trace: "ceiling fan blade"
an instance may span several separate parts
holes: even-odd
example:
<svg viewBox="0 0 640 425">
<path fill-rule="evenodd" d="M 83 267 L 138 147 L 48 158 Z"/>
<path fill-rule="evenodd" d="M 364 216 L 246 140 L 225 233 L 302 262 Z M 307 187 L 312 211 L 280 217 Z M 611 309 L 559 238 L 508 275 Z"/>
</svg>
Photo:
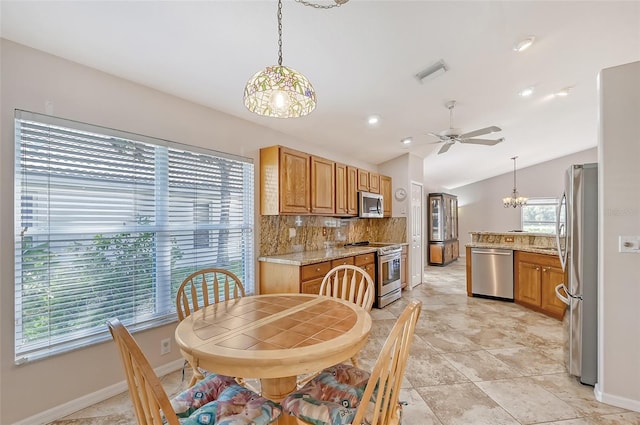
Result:
<svg viewBox="0 0 640 425">
<path fill-rule="evenodd" d="M 502 129 L 496 126 L 491 126 L 481 129 L 480 129 L 467 133 L 461 135 L 460 138 L 465 139 L 467 139 L 473 137 L 492 133 L 500 131 Z"/>
<path fill-rule="evenodd" d="M 448 151 L 453 144 L 454 143 L 445 143 L 440 149 L 438 152 L 438 154 L 442 154 Z"/>
<path fill-rule="evenodd" d="M 443 141 L 442 137 L 438 134 L 430 132 L 426 133 L 426 134 L 434 137 L 440 139 L 440 141 Z"/>
<path fill-rule="evenodd" d="M 491 145 L 489 146 L 495 145 L 505 140 L 503 139 L 505 138 L 501 138 L 496 140 L 488 139 L 466 139 L 460 140 L 460 143 L 476 144 L 485 145 Z"/>
</svg>

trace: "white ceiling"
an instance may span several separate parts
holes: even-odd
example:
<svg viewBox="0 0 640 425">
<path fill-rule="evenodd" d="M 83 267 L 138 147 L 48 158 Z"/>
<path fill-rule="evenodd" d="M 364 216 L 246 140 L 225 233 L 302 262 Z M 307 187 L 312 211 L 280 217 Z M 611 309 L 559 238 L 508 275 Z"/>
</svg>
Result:
<svg viewBox="0 0 640 425">
<path fill-rule="evenodd" d="M 324 10 L 285 0 L 283 8 L 283 63 L 307 75 L 317 91 L 318 106 L 310 116 L 296 119 L 265 118 L 246 111 L 242 99 L 245 82 L 264 66 L 277 64 L 277 1 L 0 1 L 1 37 L 104 71 L 274 129 L 336 153 L 336 157 L 378 164 L 408 152 L 425 158 L 425 177 L 430 187 L 452 188 L 513 170 L 512 157 L 518 155 L 518 169 L 596 146 L 597 140 L 597 73 L 604 68 L 640 60 L 640 1 L 386 1 L 352 0 L 340 7 Z M 505 137 L 506 141 L 493 147 L 455 144 L 446 154 L 436 155 L 440 145 L 426 132 L 437 132 L 449 128 L 449 114 L 444 102 L 457 99 L 452 123 L 466 132 L 496 124 L 504 131 L 487 137 Z M 420 82 L 413 75 L 442 58 L 451 69 L 443 75 Z M 517 39 L 534 34 L 537 43 L 521 54 L 511 50 Z M 367 127 L 366 116 L 380 114 L 382 122 L 375 128 Z M 568 98 L 552 97 L 553 93 L 567 86 L 573 87 Z M 529 98 L 520 98 L 517 93 L 529 85 L 537 91 Z M 415 139 L 412 148 L 402 147 L 400 140 L 410 135 Z M 320 4 L 329 5 L 332 0 L 315 0 Z"/>
</svg>

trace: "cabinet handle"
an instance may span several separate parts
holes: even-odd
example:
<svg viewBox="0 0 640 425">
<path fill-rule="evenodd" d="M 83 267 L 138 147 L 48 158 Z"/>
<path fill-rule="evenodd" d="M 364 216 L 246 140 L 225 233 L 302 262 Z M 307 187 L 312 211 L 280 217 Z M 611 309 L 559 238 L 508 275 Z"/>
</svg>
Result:
<svg viewBox="0 0 640 425">
<path fill-rule="evenodd" d="M 543 268 L 543 272 L 547 272 L 549 269 L 544 267 Z"/>
<path fill-rule="evenodd" d="M 539 265 L 538 267 L 537 265 L 535 268 L 536 271 L 539 271 L 540 269 Z"/>
<path fill-rule="evenodd" d="M 319 267 L 315 270 L 318 272 L 321 270 Z"/>
</svg>

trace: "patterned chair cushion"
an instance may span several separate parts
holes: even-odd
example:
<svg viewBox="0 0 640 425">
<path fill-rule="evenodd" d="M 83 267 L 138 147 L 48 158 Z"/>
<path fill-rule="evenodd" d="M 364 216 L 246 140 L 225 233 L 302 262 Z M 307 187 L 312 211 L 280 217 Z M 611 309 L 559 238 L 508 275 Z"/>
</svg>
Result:
<svg viewBox="0 0 640 425">
<path fill-rule="evenodd" d="M 189 417 L 193 412 L 210 402 L 218 399 L 223 390 L 232 385 L 237 384 L 233 377 L 209 373 L 205 378 L 199 381 L 193 386 L 185 390 L 170 401 L 178 417 L 183 418 Z"/>
<path fill-rule="evenodd" d="M 254 392 L 238 384 L 232 384 L 224 389 L 216 400 L 209 403 L 203 406 L 191 414 L 188 418 L 179 420 L 182 425 L 266 425 L 276 420 L 282 414 L 282 409 L 277 403 L 260 396 Z"/>
<path fill-rule="evenodd" d="M 339 364 L 323 370 L 320 374 L 300 389 L 287 396 L 282 402 L 282 407 L 285 411 L 314 425 L 342 425 L 351 424 L 361 400 L 370 375 L 365 371 L 346 364 Z"/>
</svg>

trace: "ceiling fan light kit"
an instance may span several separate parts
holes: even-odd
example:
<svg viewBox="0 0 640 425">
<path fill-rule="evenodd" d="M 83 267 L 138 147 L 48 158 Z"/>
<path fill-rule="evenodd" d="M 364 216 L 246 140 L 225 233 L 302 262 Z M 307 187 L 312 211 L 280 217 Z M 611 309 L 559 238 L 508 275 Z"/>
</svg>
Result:
<svg viewBox="0 0 640 425">
<path fill-rule="evenodd" d="M 514 207 L 513 208 L 525 206 L 529 198 L 519 196 L 516 185 L 516 162 L 517 156 L 511 158 L 514 162 L 514 183 L 513 190 L 511 196 L 506 197 L 502 199 L 504 208 Z"/>
<path fill-rule="evenodd" d="M 461 129 L 453 127 L 453 110 L 456 104 L 456 100 L 450 100 L 445 105 L 450 112 L 450 128 L 437 133 L 427 133 L 439 139 L 439 141 L 434 143 L 444 143 L 438 152 L 438 154 L 442 154 L 448 151 L 454 143 L 473 144 L 486 145 L 490 146 L 495 145 L 504 141 L 504 138 L 492 139 L 477 138 L 475 137 L 501 131 L 501 128 L 496 126 L 492 126 L 465 133 L 463 133 Z"/>
</svg>

